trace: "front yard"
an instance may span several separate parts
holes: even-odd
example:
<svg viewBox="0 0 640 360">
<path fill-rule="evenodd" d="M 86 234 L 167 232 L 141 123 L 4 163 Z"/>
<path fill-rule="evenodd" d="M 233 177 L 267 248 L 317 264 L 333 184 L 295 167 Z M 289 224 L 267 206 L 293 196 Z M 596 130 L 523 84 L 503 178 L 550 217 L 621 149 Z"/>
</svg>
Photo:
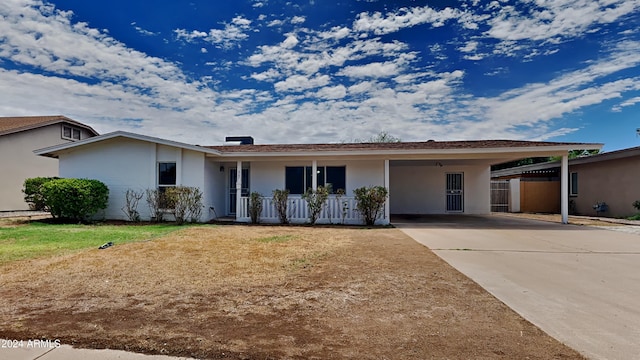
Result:
<svg viewBox="0 0 640 360">
<path fill-rule="evenodd" d="M 47 338 L 82 347 L 105 348 L 206 358 L 253 359 L 309 358 L 324 359 L 477 358 L 582 359 L 580 355 L 548 336 L 438 258 L 430 251 L 395 229 L 318 228 L 267 226 L 199 226 L 180 229 L 160 237 L 144 235 L 149 241 L 115 242 L 115 246 L 102 251 L 93 245 L 86 249 L 23 260 L 5 260 L 0 267 L 0 338 L 19 339 Z M 51 234 L 68 229 L 60 227 L 47 229 Z"/>
</svg>

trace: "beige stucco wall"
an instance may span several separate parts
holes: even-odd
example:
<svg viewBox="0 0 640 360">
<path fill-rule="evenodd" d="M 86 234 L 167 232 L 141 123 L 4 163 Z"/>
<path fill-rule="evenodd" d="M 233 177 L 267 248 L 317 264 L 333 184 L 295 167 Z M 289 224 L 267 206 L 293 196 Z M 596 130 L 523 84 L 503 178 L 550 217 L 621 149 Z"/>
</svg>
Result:
<svg viewBox="0 0 640 360">
<path fill-rule="evenodd" d="M 44 176 L 58 176 L 58 160 L 35 155 L 33 151 L 38 149 L 69 142 L 69 140 L 62 139 L 62 124 L 59 123 L 43 127 L 11 134 L 0 136 L 0 168 L 2 172 L 0 176 L 0 211 L 19 210 L 27 210 L 28 206 L 24 201 L 22 192 L 24 180 L 28 178 Z M 81 137 L 85 138 L 91 136 L 86 130 L 82 129 Z"/>
<path fill-rule="evenodd" d="M 626 217 L 637 213 L 631 204 L 636 200 L 640 200 L 640 156 L 621 159 L 604 161 L 569 166 L 569 172 L 578 172 L 578 195 L 569 197 L 575 202 L 576 214 L 589 215 L 596 215 L 595 211 L 592 206 L 597 202 L 605 201 L 610 210 L 603 215 L 614 217 Z"/>
</svg>

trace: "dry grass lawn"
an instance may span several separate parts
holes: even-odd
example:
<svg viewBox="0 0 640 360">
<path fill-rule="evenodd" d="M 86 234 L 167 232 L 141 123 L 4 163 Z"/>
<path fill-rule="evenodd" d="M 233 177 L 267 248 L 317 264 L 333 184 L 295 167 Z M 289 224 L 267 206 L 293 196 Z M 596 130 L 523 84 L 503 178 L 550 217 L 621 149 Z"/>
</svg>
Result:
<svg viewBox="0 0 640 360">
<path fill-rule="evenodd" d="M 151 241 L 117 245 L 105 250 L 93 249 L 62 256 L 13 262 L 0 267 L 0 338 L 49 338 L 82 347 L 105 348 L 206 358 L 253 359 L 497 359 L 582 359 L 579 354 L 556 341 L 522 318 L 425 248 L 395 229 L 313 228 L 305 227 L 199 226 L 185 229 Z"/>
</svg>

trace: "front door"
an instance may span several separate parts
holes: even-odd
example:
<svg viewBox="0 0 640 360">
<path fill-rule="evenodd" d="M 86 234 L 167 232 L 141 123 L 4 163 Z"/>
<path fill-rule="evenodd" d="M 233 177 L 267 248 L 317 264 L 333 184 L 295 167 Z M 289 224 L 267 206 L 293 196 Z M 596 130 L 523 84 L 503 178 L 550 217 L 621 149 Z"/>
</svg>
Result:
<svg viewBox="0 0 640 360">
<path fill-rule="evenodd" d="M 446 173 L 446 212 L 463 212 L 463 173 Z"/>
<path fill-rule="evenodd" d="M 228 192 L 229 196 L 228 215 L 236 215 L 236 203 L 237 195 L 236 189 L 237 173 L 237 168 L 229 168 L 229 183 Z M 241 193 L 243 197 L 249 195 L 249 168 L 242 168 L 242 188 Z"/>
</svg>

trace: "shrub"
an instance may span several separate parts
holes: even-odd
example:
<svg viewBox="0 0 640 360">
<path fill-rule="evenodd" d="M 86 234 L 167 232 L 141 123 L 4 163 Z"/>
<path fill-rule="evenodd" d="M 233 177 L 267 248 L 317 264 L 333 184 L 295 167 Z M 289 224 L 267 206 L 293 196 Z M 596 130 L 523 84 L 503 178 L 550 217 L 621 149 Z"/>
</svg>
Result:
<svg viewBox="0 0 640 360">
<path fill-rule="evenodd" d="M 263 198 L 261 194 L 257 192 L 251 192 L 249 199 L 249 213 L 252 223 L 256 224 L 259 222 L 259 218 L 263 208 L 263 204 L 262 202 Z"/>
<path fill-rule="evenodd" d="M 179 186 L 174 187 L 169 187 L 165 189 L 166 205 L 166 209 L 174 215 L 176 223 L 180 225 L 184 224 L 188 218 L 192 222 L 197 222 L 199 219 L 202 212 L 202 193 L 199 188 L 195 187 Z"/>
<path fill-rule="evenodd" d="M 137 192 L 132 189 L 128 189 L 125 193 L 125 205 L 121 208 L 130 221 L 135 222 L 140 222 L 140 215 L 137 209 L 139 202 L 144 196 L 144 192 Z"/>
<path fill-rule="evenodd" d="M 309 189 L 302 195 L 302 198 L 306 200 L 309 212 L 309 217 L 311 225 L 315 224 L 328 198 L 329 194 L 329 189 L 322 186 L 319 186 L 316 191 Z"/>
<path fill-rule="evenodd" d="M 384 206 L 389 191 L 384 186 L 375 186 L 373 187 L 363 187 L 354 189 L 354 193 L 356 200 L 356 208 L 363 216 L 366 225 L 370 226 L 374 224 Z"/>
<path fill-rule="evenodd" d="M 58 177 L 37 177 L 33 178 L 25 179 L 23 186 L 24 199 L 28 204 L 31 210 L 46 211 L 46 206 L 44 196 L 42 193 L 42 186 L 43 184 L 52 180 L 58 179 Z"/>
<path fill-rule="evenodd" d="M 46 182 L 42 186 L 42 192 L 44 196 L 45 203 L 54 218 L 64 218 L 79 221 L 86 221 L 98 211 L 107 207 L 109 190 L 105 184 L 97 180 L 81 179 L 56 179 Z"/>
<path fill-rule="evenodd" d="M 636 210 L 640 211 L 640 200 L 636 200 L 632 205 Z"/>
<path fill-rule="evenodd" d="M 164 217 L 164 210 L 165 198 L 164 193 L 156 189 L 146 189 L 146 201 L 149 208 L 151 216 L 151 220 L 155 222 L 162 222 Z"/>
<path fill-rule="evenodd" d="M 274 205 L 278 214 L 279 219 L 282 224 L 286 224 L 289 222 L 287 214 L 287 209 L 289 190 L 281 190 L 277 189 L 272 192 Z"/>
</svg>

